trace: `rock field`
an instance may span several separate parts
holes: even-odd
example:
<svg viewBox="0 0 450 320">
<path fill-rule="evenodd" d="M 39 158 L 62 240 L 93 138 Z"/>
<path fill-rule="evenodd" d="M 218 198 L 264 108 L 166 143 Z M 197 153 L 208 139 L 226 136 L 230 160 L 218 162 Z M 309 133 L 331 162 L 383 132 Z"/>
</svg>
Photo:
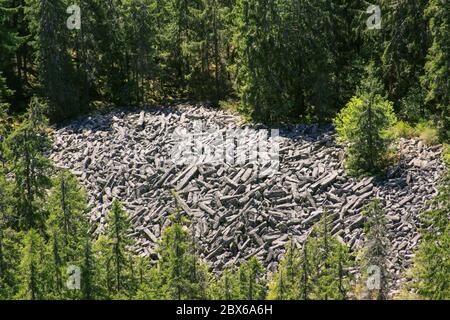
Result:
<svg viewBox="0 0 450 320">
<path fill-rule="evenodd" d="M 280 164 L 278 172 L 270 177 L 260 177 L 254 164 L 237 165 L 221 164 L 195 164 L 178 165 L 171 160 L 171 151 L 176 143 L 173 133 L 176 128 L 191 128 L 195 121 L 201 121 L 206 128 L 218 128 L 219 132 L 244 126 L 237 115 L 218 110 L 181 105 L 173 108 L 154 108 L 139 112 L 117 111 L 79 119 L 54 132 L 54 145 L 51 157 L 58 167 L 68 169 L 78 177 L 87 190 L 92 208 L 91 221 L 100 231 L 113 198 L 121 200 L 130 215 L 134 230 L 132 235 L 137 239 L 136 250 L 155 258 L 155 244 L 170 221 L 169 217 L 178 205 L 190 218 L 202 257 L 217 271 L 242 259 L 257 256 L 269 270 L 274 270 L 290 236 L 300 245 L 326 208 L 333 219 L 332 234 L 356 251 L 364 240 L 363 228 L 364 219 L 360 213 L 363 206 L 372 197 L 381 198 L 388 216 L 392 250 L 391 269 L 398 276 L 410 264 L 413 251 L 419 240 L 418 228 L 418 214 L 427 207 L 427 201 L 435 195 L 439 177 L 445 168 L 441 160 L 441 148 L 424 146 L 419 140 L 400 140 L 397 147 L 400 157 L 399 164 L 389 170 L 387 179 L 380 181 L 370 178 L 359 180 L 346 175 L 343 168 L 344 148 L 336 143 L 333 128 L 301 125 L 280 130 Z M 171 190 L 176 190 L 176 200 L 171 194 Z"/>
</svg>

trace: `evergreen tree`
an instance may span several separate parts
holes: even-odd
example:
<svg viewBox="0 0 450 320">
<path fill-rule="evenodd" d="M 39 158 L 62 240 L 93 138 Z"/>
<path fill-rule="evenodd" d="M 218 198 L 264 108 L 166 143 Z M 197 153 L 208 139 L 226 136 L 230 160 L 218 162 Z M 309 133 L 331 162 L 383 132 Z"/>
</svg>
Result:
<svg viewBox="0 0 450 320">
<path fill-rule="evenodd" d="M 423 13 L 425 8 L 429 1 L 425 0 L 401 1 L 395 2 L 384 0 L 381 4 L 383 8 L 382 15 L 382 32 L 384 37 L 382 59 L 382 65 L 384 80 L 391 101 L 397 101 L 407 96 L 409 92 L 415 88 L 423 71 L 426 53 L 430 43 L 429 35 L 426 20 Z"/>
<path fill-rule="evenodd" d="M 88 211 L 87 204 L 87 197 L 84 190 L 79 184 L 75 176 L 66 171 L 61 171 L 53 180 L 53 184 L 48 201 L 48 207 L 49 217 L 47 221 L 47 229 L 50 233 L 54 233 L 58 237 L 57 241 L 63 249 L 63 259 L 65 262 L 74 261 L 80 256 L 83 251 L 84 241 L 89 235 L 89 228 L 87 216 Z"/>
<path fill-rule="evenodd" d="M 391 138 L 387 130 L 396 122 L 392 103 L 384 99 L 380 93 L 382 90 L 382 85 L 374 75 L 373 66 L 370 66 L 368 72 L 368 78 L 364 80 L 358 91 L 358 97 L 353 97 L 347 105 L 340 112 L 334 120 L 340 140 L 345 141 L 349 144 L 347 148 L 347 167 L 352 174 L 375 174 L 380 172 L 386 165 L 386 157 Z"/>
<path fill-rule="evenodd" d="M 139 0 L 135 1 L 125 1 L 124 4 L 125 17 L 127 22 L 124 26 L 126 35 L 125 44 L 129 51 L 127 54 L 128 72 L 128 79 L 126 88 L 129 92 L 129 99 L 128 103 L 140 104 L 145 102 L 149 81 L 155 81 L 157 69 L 155 55 L 155 39 L 156 31 L 153 23 L 155 10 L 155 2 L 146 0 Z"/>
<path fill-rule="evenodd" d="M 69 30 L 66 25 L 67 16 L 66 9 L 68 6 L 64 0 L 27 0 L 26 5 L 26 15 L 29 22 L 29 26 L 32 36 L 32 44 L 35 55 L 35 62 L 38 72 L 41 89 L 41 95 L 47 97 L 49 102 L 49 116 L 53 119 L 59 120 L 79 114 L 82 109 L 79 100 L 79 92 L 76 90 L 79 86 L 77 82 L 78 75 L 76 73 L 72 59 L 69 52 L 71 46 L 69 42 L 70 37 Z"/>
<path fill-rule="evenodd" d="M 129 236 L 131 229 L 131 224 L 127 214 L 122 205 L 118 200 L 114 200 L 110 211 L 107 218 L 107 226 L 105 232 L 97 241 L 96 247 L 96 252 L 101 256 L 102 272 L 106 272 L 99 281 L 103 281 L 110 297 L 116 297 L 118 298 L 126 296 L 135 295 L 132 291 L 132 271 L 133 267 L 132 258 L 133 253 L 129 250 L 133 240 Z"/>
<path fill-rule="evenodd" d="M 414 265 L 412 269 L 413 281 L 413 287 L 421 298 L 427 299 L 446 300 L 450 299 L 450 261 L 448 255 L 448 249 L 450 246 L 450 225 L 449 221 L 450 205 L 450 176 L 448 173 L 444 178 L 438 195 L 433 200 L 431 204 L 431 209 L 423 214 L 421 218 L 422 225 L 421 232 L 422 238 L 414 259 Z"/>
<path fill-rule="evenodd" d="M 430 0 L 426 8 L 425 13 L 429 21 L 429 26 L 432 38 L 432 45 L 428 52 L 425 68 L 425 74 L 422 79 L 422 85 L 426 92 L 426 102 L 428 103 L 431 113 L 436 115 L 435 118 L 440 125 L 441 130 L 444 137 L 448 137 L 448 128 L 450 128 L 450 1 Z"/>
<path fill-rule="evenodd" d="M 36 228 L 43 230 L 45 219 L 45 214 L 43 207 L 46 194 L 46 188 L 50 186 L 50 181 L 48 177 L 51 166 L 49 160 L 44 156 L 44 152 L 49 148 L 50 142 L 46 135 L 45 131 L 47 122 L 43 114 L 45 106 L 40 100 L 34 98 L 31 102 L 26 118 L 23 122 L 6 140 L 6 156 L 8 163 L 8 167 L 13 174 L 14 180 L 11 197 L 12 203 L 12 226 L 19 229 L 27 230 L 31 228 Z"/>
<path fill-rule="evenodd" d="M 279 266 L 277 271 L 273 276 L 269 288 L 268 298 L 282 300 L 307 300 L 311 299 L 330 300 L 343 300 L 348 298 L 348 294 L 350 290 L 351 279 L 348 270 L 352 265 L 350 255 L 346 246 L 338 242 L 331 234 L 331 218 L 325 211 L 320 222 L 315 226 L 303 245 L 302 250 L 296 249 L 292 241 L 288 245 L 285 254 Z"/>
<path fill-rule="evenodd" d="M 0 300 L 13 299 L 18 290 L 18 277 L 17 268 L 19 264 L 20 256 L 20 246 L 18 245 L 20 242 L 18 234 L 13 230 L 9 228 L 7 229 L 0 225 Z"/>
<path fill-rule="evenodd" d="M 81 273 L 81 281 L 82 299 L 87 300 L 91 300 L 97 297 L 98 286 L 96 277 L 98 273 L 97 268 L 97 262 L 94 255 L 91 239 L 87 238 L 84 244 L 84 252 Z"/>
<path fill-rule="evenodd" d="M 370 202 L 364 209 L 362 213 L 366 218 L 365 227 L 365 234 L 366 240 L 362 254 L 361 265 L 361 273 L 368 286 L 368 278 L 372 277 L 374 281 L 367 289 L 367 298 L 381 300 L 387 299 L 390 286 L 389 281 L 390 277 L 388 267 L 388 261 L 390 246 L 390 241 L 388 237 L 387 225 L 388 223 L 380 200 L 376 199 Z"/>
<path fill-rule="evenodd" d="M 87 202 L 85 193 L 79 185 L 75 177 L 68 172 L 62 171 L 55 177 L 48 201 L 48 207 L 49 217 L 47 221 L 46 229 L 49 234 L 48 250 L 52 259 L 50 263 L 49 269 L 53 275 L 52 292 L 57 296 L 62 296 L 75 298 L 79 296 L 73 291 L 67 291 L 64 285 L 64 277 L 69 267 L 73 265 L 80 268 L 85 263 L 92 265 L 92 261 L 86 261 L 82 258 L 86 253 L 85 243 L 90 241 L 90 236 L 87 218 Z"/>
<path fill-rule="evenodd" d="M 303 272 L 302 265 L 304 261 L 301 256 L 303 252 L 297 249 L 292 239 L 287 245 L 285 254 L 278 267 L 277 272 L 273 275 L 272 280 L 269 285 L 268 299 L 281 300 L 293 300 L 298 299 L 301 294 L 300 289 L 303 284 L 302 281 Z"/>
<path fill-rule="evenodd" d="M 241 264 L 238 271 L 239 283 L 238 281 L 239 293 L 239 299 L 246 300 L 261 300 L 265 299 L 267 293 L 267 289 L 264 269 L 260 262 L 258 261 L 256 257 L 252 257 L 250 260 Z"/>
<path fill-rule="evenodd" d="M 187 221 L 179 212 L 172 217 L 173 221 L 172 225 L 166 228 L 163 233 L 161 241 L 158 248 L 158 255 L 159 259 L 156 267 L 151 270 L 149 278 L 149 284 L 145 287 L 145 291 L 141 290 L 140 298 L 144 297 L 147 299 L 171 299 L 175 300 L 190 299 L 205 299 L 208 289 L 204 287 L 209 281 L 209 275 L 206 266 L 200 262 L 196 254 L 193 253 L 188 228 L 186 227 Z"/>
<path fill-rule="evenodd" d="M 8 88 L 7 82 L 5 76 L 11 79 L 14 74 L 13 66 L 15 52 L 20 44 L 20 40 L 15 29 L 11 24 L 13 15 L 18 9 L 14 1 L 8 0 L 0 0 L 0 39 L 3 39 L 0 43 L 0 104 L 7 102 L 14 92 Z"/>
<path fill-rule="evenodd" d="M 329 45 L 333 33 L 332 16 L 334 12 L 329 1 L 315 1 L 291 0 L 275 1 L 270 0 L 254 1 L 240 0 L 237 5 L 236 31 L 238 54 L 237 64 L 238 68 L 237 90 L 242 102 L 241 110 L 255 119 L 270 122 L 277 122 L 289 120 L 322 121 L 334 113 L 329 100 L 335 95 L 331 81 L 333 72 L 333 50 Z"/>
<path fill-rule="evenodd" d="M 23 241 L 23 246 L 20 264 L 18 269 L 19 279 L 19 290 L 17 296 L 20 299 L 37 300 L 46 299 L 46 283 L 49 279 L 46 276 L 46 271 L 44 267 L 44 262 L 46 261 L 45 246 L 44 240 L 40 234 L 33 229 L 29 229 L 25 234 Z"/>
</svg>

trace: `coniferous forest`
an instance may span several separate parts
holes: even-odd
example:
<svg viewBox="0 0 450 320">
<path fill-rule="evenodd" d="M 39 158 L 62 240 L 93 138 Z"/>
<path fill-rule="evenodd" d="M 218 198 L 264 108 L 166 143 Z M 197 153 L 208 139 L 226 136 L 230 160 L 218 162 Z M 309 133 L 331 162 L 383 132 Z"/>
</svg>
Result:
<svg viewBox="0 0 450 320">
<path fill-rule="evenodd" d="M 0 300 L 111 300 L 115 299 L 162 300 L 301 300 L 393 299 L 450 300 L 450 29 L 450 0 L 193 0 L 0 0 Z M 161 166 L 168 127 L 193 123 L 203 117 L 206 123 L 222 121 L 229 127 L 229 114 L 239 118 L 245 128 L 279 128 L 289 147 L 281 147 L 280 173 L 271 178 L 253 177 L 250 165 L 235 169 L 215 164 L 212 169 L 204 165 Z M 96 168 L 89 157 L 107 146 L 116 129 L 127 143 L 113 149 Z M 116 165 L 120 148 L 138 155 L 107 179 L 98 175 L 101 168 Z M 56 163 L 70 160 L 82 138 L 90 143 L 99 137 L 104 140 L 77 153 L 83 164 L 78 167 Z M 134 142 L 133 131 L 156 144 L 153 150 L 130 149 Z M 106 131 L 95 128 L 96 119 L 112 115 Z M 179 104 L 193 112 L 173 111 Z M 143 179 L 139 186 L 132 179 Z"/>
</svg>

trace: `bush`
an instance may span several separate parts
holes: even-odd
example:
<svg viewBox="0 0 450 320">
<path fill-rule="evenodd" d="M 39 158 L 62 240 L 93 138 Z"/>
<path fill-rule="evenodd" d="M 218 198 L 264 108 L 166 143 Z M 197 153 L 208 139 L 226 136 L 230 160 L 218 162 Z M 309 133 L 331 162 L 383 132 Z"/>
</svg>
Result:
<svg viewBox="0 0 450 320">
<path fill-rule="evenodd" d="M 396 118 L 393 111 L 393 104 L 377 94 L 373 95 L 364 92 L 361 98 L 353 97 L 347 105 L 343 108 L 334 121 L 338 135 L 341 141 L 348 142 L 346 165 L 352 175 L 378 174 L 386 166 L 386 157 L 389 145 L 392 140 L 392 135 L 389 130 L 396 121 Z"/>
</svg>

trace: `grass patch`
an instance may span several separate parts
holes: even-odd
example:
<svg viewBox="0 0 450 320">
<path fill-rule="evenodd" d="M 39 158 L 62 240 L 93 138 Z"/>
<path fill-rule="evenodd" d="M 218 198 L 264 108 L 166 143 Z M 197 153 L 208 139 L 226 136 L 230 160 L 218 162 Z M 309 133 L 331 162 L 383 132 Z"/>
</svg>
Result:
<svg viewBox="0 0 450 320">
<path fill-rule="evenodd" d="M 438 129 L 434 128 L 429 122 L 420 122 L 415 128 L 416 133 L 419 138 L 424 144 L 429 145 L 435 145 L 439 143 L 439 133 Z"/>
<path fill-rule="evenodd" d="M 409 139 L 414 137 L 415 135 L 415 130 L 411 125 L 404 121 L 399 120 L 390 130 L 392 135 L 396 138 L 404 138 Z"/>
<path fill-rule="evenodd" d="M 408 123 L 404 121 L 398 121 L 394 126 L 389 129 L 390 133 L 396 138 L 401 138 L 410 139 L 415 137 L 420 139 L 424 144 L 429 145 L 435 145 L 439 143 L 439 130 L 433 126 L 432 122 L 420 122 L 414 127 Z"/>
</svg>

